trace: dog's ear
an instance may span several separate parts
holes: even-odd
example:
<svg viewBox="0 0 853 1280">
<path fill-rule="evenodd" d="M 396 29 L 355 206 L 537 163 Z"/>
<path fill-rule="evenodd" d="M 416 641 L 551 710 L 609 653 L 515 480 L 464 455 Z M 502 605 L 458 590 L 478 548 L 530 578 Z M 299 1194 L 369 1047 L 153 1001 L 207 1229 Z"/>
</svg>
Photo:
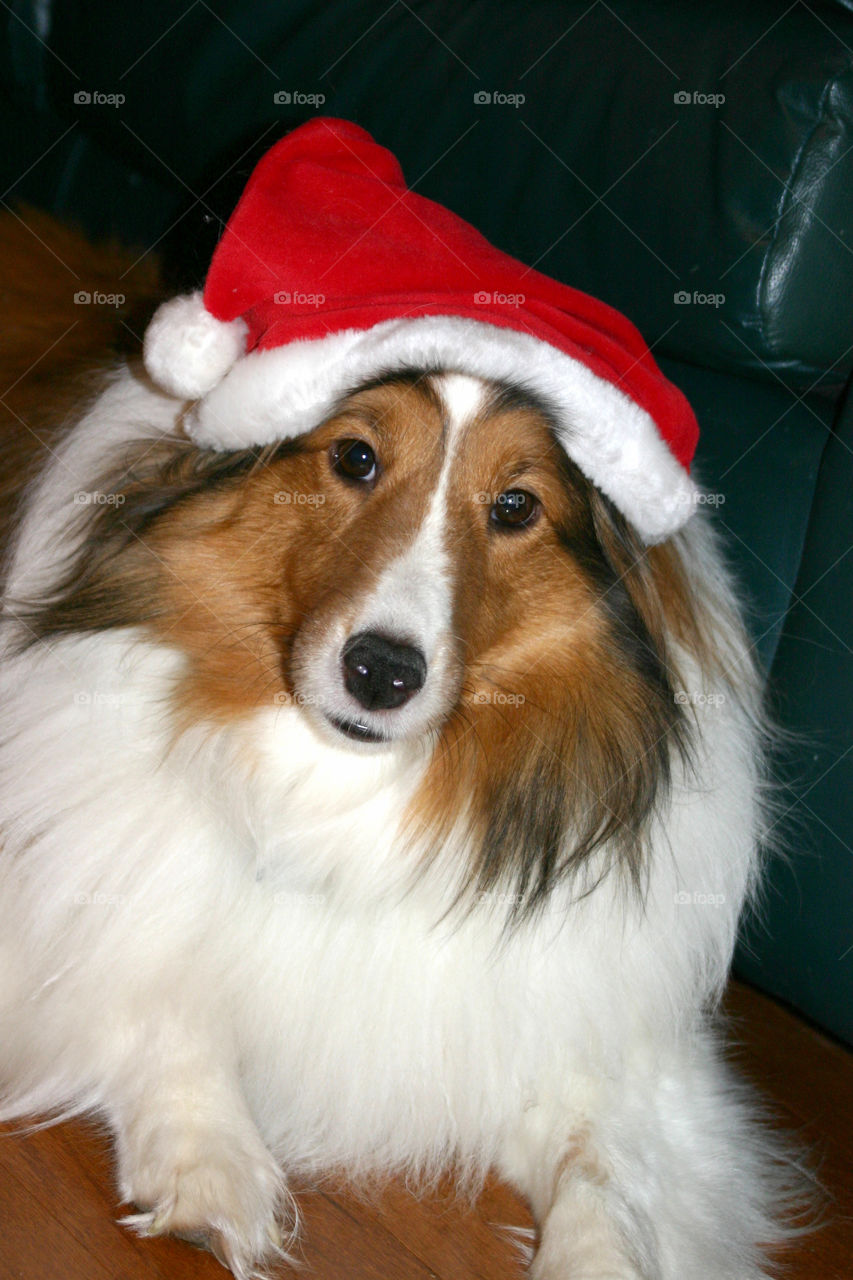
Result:
<svg viewBox="0 0 853 1280">
<path fill-rule="evenodd" d="M 147 438 L 124 447 L 92 485 L 93 491 L 106 496 L 106 501 L 78 507 L 75 527 L 69 530 L 69 554 L 54 588 L 38 600 L 13 602 L 16 614 L 28 627 L 23 647 L 64 634 L 102 631 L 118 627 L 144 624 L 160 616 L 166 599 L 161 587 L 163 560 L 156 547 L 156 531 L 162 519 L 195 497 L 235 487 L 248 473 L 298 449 L 299 441 L 289 441 L 259 449 L 232 451 L 203 450 L 184 437 L 168 434 L 154 440 Z"/>
<path fill-rule="evenodd" d="M 738 675 L 732 676 L 733 664 L 739 665 L 742 679 L 744 659 L 742 651 L 730 652 L 732 636 L 740 636 L 749 650 L 741 621 L 731 609 L 729 590 L 717 590 L 716 572 L 706 577 L 701 595 L 695 588 L 695 575 L 689 567 L 698 555 L 707 555 L 700 543 L 713 540 L 713 531 L 706 528 L 698 546 L 691 543 L 689 528 L 657 544 L 648 547 L 608 499 L 590 486 L 590 505 L 595 531 L 595 539 L 613 576 L 625 587 L 632 604 L 666 666 L 670 683 L 681 690 L 685 678 L 679 669 L 678 650 L 690 656 L 708 678 L 738 685 Z M 719 563 L 723 552 L 715 547 L 714 562 Z"/>
</svg>

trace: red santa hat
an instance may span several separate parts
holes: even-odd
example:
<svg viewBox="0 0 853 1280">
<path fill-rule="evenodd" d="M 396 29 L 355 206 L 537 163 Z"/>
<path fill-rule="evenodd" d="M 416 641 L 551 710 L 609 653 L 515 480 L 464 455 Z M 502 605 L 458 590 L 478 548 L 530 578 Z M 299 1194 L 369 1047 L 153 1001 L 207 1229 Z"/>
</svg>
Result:
<svg viewBox="0 0 853 1280">
<path fill-rule="evenodd" d="M 145 335 L 144 358 L 151 379 L 171 394 L 194 401 L 186 426 L 198 444 L 222 450 L 258 446 L 307 432 L 321 423 L 344 394 L 364 380 L 396 369 L 436 367 L 522 385 L 544 400 L 556 414 L 560 443 L 588 478 L 606 494 L 648 543 L 675 533 L 693 512 L 696 492 L 688 471 L 698 435 L 696 420 L 682 393 L 662 375 L 636 328 L 616 310 L 501 253 L 459 216 L 408 189 L 396 158 L 361 128 L 344 120 L 317 118 L 276 143 L 255 169 L 214 253 L 203 293 L 173 299 L 159 308 Z"/>
</svg>

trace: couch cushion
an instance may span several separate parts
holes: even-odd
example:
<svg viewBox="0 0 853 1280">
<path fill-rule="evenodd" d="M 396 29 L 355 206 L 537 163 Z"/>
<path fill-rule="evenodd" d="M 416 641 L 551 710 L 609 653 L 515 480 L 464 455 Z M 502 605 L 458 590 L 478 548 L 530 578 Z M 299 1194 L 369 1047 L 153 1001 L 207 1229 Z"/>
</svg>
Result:
<svg viewBox="0 0 853 1280">
<path fill-rule="evenodd" d="M 853 251 L 853 71 L 853 18 L 841 5 L 783 5 L 774 0 L 724 0 L 703 4 L 529 0 L 435 0 L 423 11 L 383 0 L 267 3 L 238 0 L 176 12 L 165 0 L 130 9 L 100 0 L 68 0 L 54 9 L 46 71 L 55 107 L 159 178 L 198 193 L 264 131 L 268 142 L 315 111 L 353 117 L 399 154 L 410 182 L 479 226 L 500 247 L 620 307 L 668 354 L 771 382 L 778 376 L 803 391 L 821 377 L 837 391 L 853 363 Z M 100 91 L 124 96 L 119 107 L 73 99 Z"/>
<path fill-rule="evenodd" d="M 853 930 L 850 923 L 853 898 L 853 741 L 851 735 L 853 679 L 853 404 L 848 403 L 836 435 L 830 438 L 819 474 L 813 514 L 792 604 L 771 671 L 771 686 L 782 723 L 798 736 L 783 745 L 785 785 L 777 797 L 777 819 L 770 836 L 787 854 L 771 860 L 768 883 L 758 914 L 749 924 L 736 962 L 741 973 L 802 1009 L 807 1015 L 853 1045 Z"/>
<path fill-rule="evenodd" d="M 770 667 L 800 567 L 821 461 L 831 435 L 832 407 L 816 395 L 797 402 L 783 388 L 663 359 L 660 366 L 691 400 L 700 424 L 700 439 L 693 470 L 711 500 L 709 504 L 726 543 L 728 558 L 743 588 L 751 633 L 763 665 Z"/>
</svg>

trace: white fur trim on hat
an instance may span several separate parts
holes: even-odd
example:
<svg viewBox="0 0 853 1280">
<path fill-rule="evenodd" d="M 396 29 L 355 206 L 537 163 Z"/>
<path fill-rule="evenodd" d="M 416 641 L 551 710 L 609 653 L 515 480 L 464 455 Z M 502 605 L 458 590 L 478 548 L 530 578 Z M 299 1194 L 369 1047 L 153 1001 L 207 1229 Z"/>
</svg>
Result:
<svg viewBox="0 0 853 1280">
<path fill-rule="evenodd" d="M 242 319 L 226 322 L 218 320 L 205 309 L 201 292 L 176 297 L 162 304 L 155 313 L 146 330 L 143 352 L 145 366 L 153 381 L 170 394 L 193 400 L 210 392 L 244 353 L 247 327 Z"/>
<path fill-rule="evenodd" d="M 694 511 L 697 491 L 687 472 L 671 453 L 650 416 L 629 396 L 582 364 L 531 335 L 459 316 L 427 316 L 385 321 L 366 331 L 345 330 L 317 340 L 302 340 L 246 355 L 190 413 L 186 426 L 196 443 L 220 449 L 237 449 L 285 439 L 308 432 L 325 419 L 343 395 L 364 380 L 394 369 L 431 366 L 520 385 L 541 398 L 556 412 L 560 442 L 585 475 L 609 497 L 649 544 L 677 531 Z"/>
</svg>

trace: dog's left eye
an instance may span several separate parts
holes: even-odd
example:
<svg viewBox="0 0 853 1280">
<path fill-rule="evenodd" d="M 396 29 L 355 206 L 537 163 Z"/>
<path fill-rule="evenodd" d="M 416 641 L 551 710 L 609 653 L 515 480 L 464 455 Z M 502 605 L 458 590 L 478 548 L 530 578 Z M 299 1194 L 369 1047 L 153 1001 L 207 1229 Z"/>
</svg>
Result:
<svg viewBox="0 0 853 1280">
<path fill-rule="evenodd" d="M 490 519 L 493 524 L 505 530 L 512 530 L 526 527 L 533 523 L 539 514 L 540 508 L 539 500 L 530 492 L 518 489 L 509 490 L 499 494 L 490 511 Z"/>
<path fill-rule="evenodd" d="M 331 464 L 334 470 L 345 479 L 365 483 L 375 481 L 377 474 L 377 461 L 374 451 L 365 441 L 357 439 L 345 439 L 334 443 L 331 452 Z"/>
</svg>

